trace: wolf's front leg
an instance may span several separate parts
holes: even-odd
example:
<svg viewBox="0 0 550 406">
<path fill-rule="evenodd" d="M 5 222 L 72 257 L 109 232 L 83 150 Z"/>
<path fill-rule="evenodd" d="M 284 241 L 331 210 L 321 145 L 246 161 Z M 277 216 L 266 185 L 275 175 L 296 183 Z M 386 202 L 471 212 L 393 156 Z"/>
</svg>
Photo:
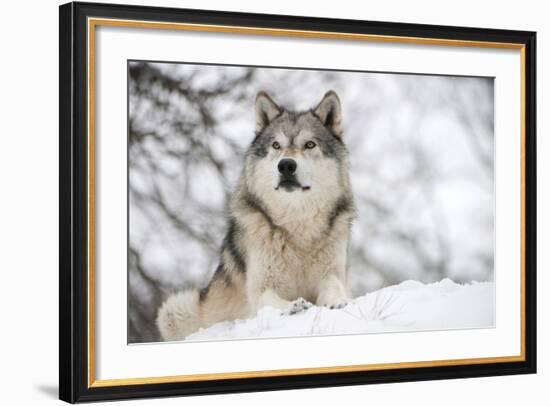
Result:
<svg viewBox="0 0 550 406">
<path fill-rule="evenodd" d="M 273 263 L 273 260 L 266 260 L 267 255 L 254 255 L 249 257 L 246 276 L 246 282 L 247 298 L 251 315 L 255 315 L 262 307 L 269 306 L 281 310 L 283 314 L 294 314 L 308 309 L 312 304 L 306 300 L 300 297 L 293 300 L 288 300 L 283 297 L 280 292 L 284 292 L 287 281 L 284 278 L 284 273 L 278 265 Z M 260 247 L 257 251 L 264 252 L 264 248 Z M 289 297 L 288 293 L 284 297 Z"/>
<path fill-rule="evenodd" d="M 330 273 L 321 282 L 319 288 L 319 293 L 316 301 L 316 305 L 328 307 L 332 309 L 337 309 L 345 307 L 349 299 L 344 284 L 337 275 Z"/>
</svg>

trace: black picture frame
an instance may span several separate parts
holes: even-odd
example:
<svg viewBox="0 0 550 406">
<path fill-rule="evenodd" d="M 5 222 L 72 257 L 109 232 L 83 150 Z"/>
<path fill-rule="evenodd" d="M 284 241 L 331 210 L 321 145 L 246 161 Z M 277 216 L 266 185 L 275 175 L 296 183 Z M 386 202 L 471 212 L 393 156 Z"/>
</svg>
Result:
<svg viewBox="0 0 550 406">
<path fill-rule="evenodd" d="M 536 32 L 335 19 L 256 14 L 76 2 L 60 6 L 59 48 L 60 52 L 59 89 L 60 100 L 59 111 L 60 138 L 59 177 L 60 186 L 59 315 L 60 319 L 59 336 L 59 398 L 68 402 L 74 402 L 153 397 L 244 392 L 412 381 L 536 373 L 536 36 Z M 89 289 L 87 276 L 88 256 L 88 206 L 90 201 L 87 186 L 87 126 L 88 122 L 87 91 L 87 20 L 90 17 L 250 27 L 421 38 L 518 44 L 523 46 L 525 54 L 524 109 L 525 156 L 524 215 L 524 309 L 525 358 L 521 361 L 347 372 L 211 380 L 186 382 L 156 383 L 96 387 L 90 386 L 88 376 L 89 363 L 88 342 L 89 338 L 87 309 Z"/>
</svg>

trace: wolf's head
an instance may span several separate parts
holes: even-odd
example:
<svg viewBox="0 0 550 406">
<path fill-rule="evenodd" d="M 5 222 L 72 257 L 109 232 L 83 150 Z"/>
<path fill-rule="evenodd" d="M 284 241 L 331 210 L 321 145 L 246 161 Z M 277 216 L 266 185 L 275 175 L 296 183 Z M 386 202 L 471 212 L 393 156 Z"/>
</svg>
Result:
<svg viewBox="0 0 550 406">
<path fill-rule="evenodd" d="M 258 93 L 255 104 L 256 136 L 250 146 L 247 155 L 246 180 L 248 189 L 264 201 L 273 204 L 282 204 L 286 207 L 300 206 L 307 202 L 311 207 L 311 202 L 330 202 L 336 200 L 350 189 L 349 183 L 347 151 L 343 141 L 342 114 L 340 99 L 334 91 L 328 91 L 317 106 L 307 111 L 301 112 L 289 111 L 280 106 L 265 92 Z"/>
</svg>

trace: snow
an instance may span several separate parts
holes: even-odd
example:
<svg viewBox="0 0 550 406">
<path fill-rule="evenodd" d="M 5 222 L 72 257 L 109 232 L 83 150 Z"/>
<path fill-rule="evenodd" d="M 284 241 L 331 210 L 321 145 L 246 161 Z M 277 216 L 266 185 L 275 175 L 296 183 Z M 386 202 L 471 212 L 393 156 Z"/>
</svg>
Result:
<svg viewBox="0 0 550 406">
<path fill-rule="evenodd" d="M 264 307 L 252 319 L 221 322 L 188 336 L 186 340 L 214 340 L 248 338 L 257 338 L 364 333 L 376 333 L 433 330 L 487 328 L 495 327 L 494 284 L 491 282 L 474 282 L 467 284 L 458 284 L 449 279 L 444 279 L 439 282 L 427 284 L 411 280 L 370 293 L 350 301 L 346 307 L 332 310 L 327 308 L 314 306 L 303 312 L 292 315 L 284 315 L 279 309 Z"/>
</svg>

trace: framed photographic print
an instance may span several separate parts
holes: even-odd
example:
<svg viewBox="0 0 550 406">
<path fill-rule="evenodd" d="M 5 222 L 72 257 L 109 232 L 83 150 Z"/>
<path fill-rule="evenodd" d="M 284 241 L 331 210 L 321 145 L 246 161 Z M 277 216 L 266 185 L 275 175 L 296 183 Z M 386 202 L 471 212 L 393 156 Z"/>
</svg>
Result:
<svg viewBox="0 0 550 406">
<path fill-rule="evenodd" d="M 333 386 L 528 373 L 536 372 L 536 288 L 535 33 L 531 32 L 69 2 L 60 7 L 60 396 L 67 402 Z"/>
</svg>

